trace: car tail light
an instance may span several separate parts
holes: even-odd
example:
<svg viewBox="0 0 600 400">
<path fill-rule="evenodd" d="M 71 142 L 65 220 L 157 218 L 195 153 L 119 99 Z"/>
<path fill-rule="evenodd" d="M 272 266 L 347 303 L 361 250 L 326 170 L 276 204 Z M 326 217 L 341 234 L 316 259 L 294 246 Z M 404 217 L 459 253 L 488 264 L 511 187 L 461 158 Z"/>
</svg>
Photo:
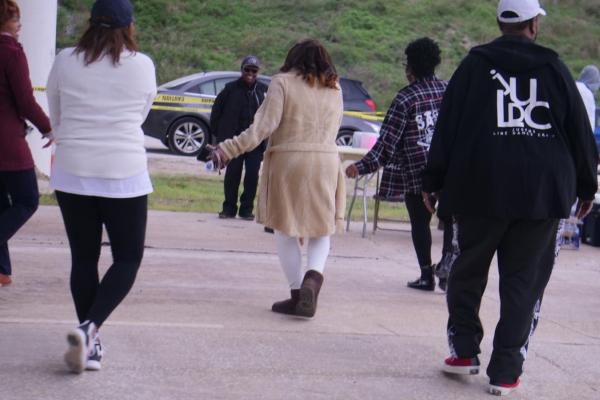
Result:
<svg viewBox="0 0 600 400">
<path fill-rule="evenodd" d="M 376 106 L 375 102 L 371 99 L 367 99 L 366 98 L 365 103 L 374 113 L 376 110 Z"/>
</svg>

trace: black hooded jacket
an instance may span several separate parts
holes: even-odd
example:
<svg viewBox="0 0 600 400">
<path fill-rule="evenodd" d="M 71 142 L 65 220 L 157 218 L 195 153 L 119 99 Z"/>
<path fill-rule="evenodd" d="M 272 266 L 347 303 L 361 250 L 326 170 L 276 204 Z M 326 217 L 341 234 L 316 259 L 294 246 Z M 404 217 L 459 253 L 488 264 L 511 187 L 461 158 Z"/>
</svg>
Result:
<svg viewBox="0 0 600 400">
<path fill-rule="evenodd" d="M 216 135 L 218 143 L 238 135 L 252 124 L 256 112 L 264 100 L 268 86 L 258 80 L 251 88 L 244 82 L 242 78 L 236 80 L 227 84 L 217 97 L 211 111 L 210 122 L 212 134 Z"/>
<path fill-rule="evenodd" d="M 536 44 L 527 38 L 507 35 L 485 45 L 473 48 L 454 74 L 445 93 L 430 150 L 427 167 L 423 175 L 423 190 L 430 193 L 441 191 L 440 214 L 532 219 L 566 218 L 576 197 L 586 200 L 593 199 L 597 188 L 596 170 L 598 161 L 598 154 L 585 109 L 573 79 L 555 52 Z"/>
</svg>

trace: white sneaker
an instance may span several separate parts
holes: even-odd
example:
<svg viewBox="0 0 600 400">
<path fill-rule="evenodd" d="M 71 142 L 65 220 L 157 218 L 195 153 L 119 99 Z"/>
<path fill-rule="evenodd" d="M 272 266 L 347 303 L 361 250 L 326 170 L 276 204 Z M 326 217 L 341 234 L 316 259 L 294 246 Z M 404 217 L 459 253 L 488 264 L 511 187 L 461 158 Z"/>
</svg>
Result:
<svg viewBox="0 0 600 400">
<path fill-rule="evenodd" d="M 81 373 L 85 369 L 88 355 L 91 353 L 93 341 L 91 339 L 95 334 L 96 328 L 93 322 L 89 321 L 85 321 L 84 323 L 67 334 L 67 340 L 69 347 L 64 355 L 64 359 L 70 371 L 77 373 Z"/>
<path fill-rule="evenodd" d="M 105 351 L 101 343 L 98 333 L 93 339 L 92 348 L 92 352 L 88 355 L 86 365 L 86 370 L 91 371 L 99 371 L 101 368 L 101 361 Z"/>
<path fill-rule="evenodd" d="M 520 382 L 519 378 L 517 380 L 514 384 L 494 383 L 490 382 L 489 390 L 489 394 L 490 393 L 497 396 L 502 396 L 507 395 L 519 388 Z"/>
</svg>

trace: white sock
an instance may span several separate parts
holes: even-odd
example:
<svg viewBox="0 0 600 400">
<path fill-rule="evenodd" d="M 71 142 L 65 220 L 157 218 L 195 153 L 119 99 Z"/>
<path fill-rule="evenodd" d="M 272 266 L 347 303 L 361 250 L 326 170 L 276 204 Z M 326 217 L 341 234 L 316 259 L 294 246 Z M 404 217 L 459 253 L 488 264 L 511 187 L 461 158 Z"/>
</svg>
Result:
<svg viewBox="0 0 600 400">
<path fill-rule="evenodd" d="M 275 230 L 275 235 L 277 251 L 280 260 L 280 264 L 288 281 L 290 289 L 299 289 L 303 280 L 302 261 L 301 249 L 297 238 L 289 236 L 279 231 Z"/>
<path fill-rule="evenodd" d="M 308 268 L 316 271 L 322 274 L 323 273 L 330 249 L 330 236 L 324 236 L 322 237 L 314 238 L 310 238 L 308 242 L 307 254 Z"/>
</svg>

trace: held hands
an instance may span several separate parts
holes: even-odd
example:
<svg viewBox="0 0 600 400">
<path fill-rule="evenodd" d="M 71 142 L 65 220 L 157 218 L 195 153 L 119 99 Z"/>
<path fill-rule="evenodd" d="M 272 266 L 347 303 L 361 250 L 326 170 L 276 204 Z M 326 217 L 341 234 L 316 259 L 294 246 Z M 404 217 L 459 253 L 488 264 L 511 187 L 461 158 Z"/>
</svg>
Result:
<svg viewBox="0 0 600 400">
<path fill-rule="evenodd" d="M 347 177 L 350 178 L 356 178 L 359 174 L 359 173 L 358 169 L 355 164 L 352 164 L 346 168 L 345 172 Z"/>
<path fill-rule="evenodd" d="M 225 168 L 230 160 L 220 147 L 218 146 L 215 147 L 210 145 L 206 145 L 208 149 L 211 153 L 210 157 L 216 169 L 220 171 L 221 169 Z"/>
<path fill-rule="evenodd" d="M 437 201 L 437 194 L 433 193 L 422 192 L 422 198 L 425 206 L 430 213 L 434 214 L 436 210 L 435 205 Z"/>
</svg>

